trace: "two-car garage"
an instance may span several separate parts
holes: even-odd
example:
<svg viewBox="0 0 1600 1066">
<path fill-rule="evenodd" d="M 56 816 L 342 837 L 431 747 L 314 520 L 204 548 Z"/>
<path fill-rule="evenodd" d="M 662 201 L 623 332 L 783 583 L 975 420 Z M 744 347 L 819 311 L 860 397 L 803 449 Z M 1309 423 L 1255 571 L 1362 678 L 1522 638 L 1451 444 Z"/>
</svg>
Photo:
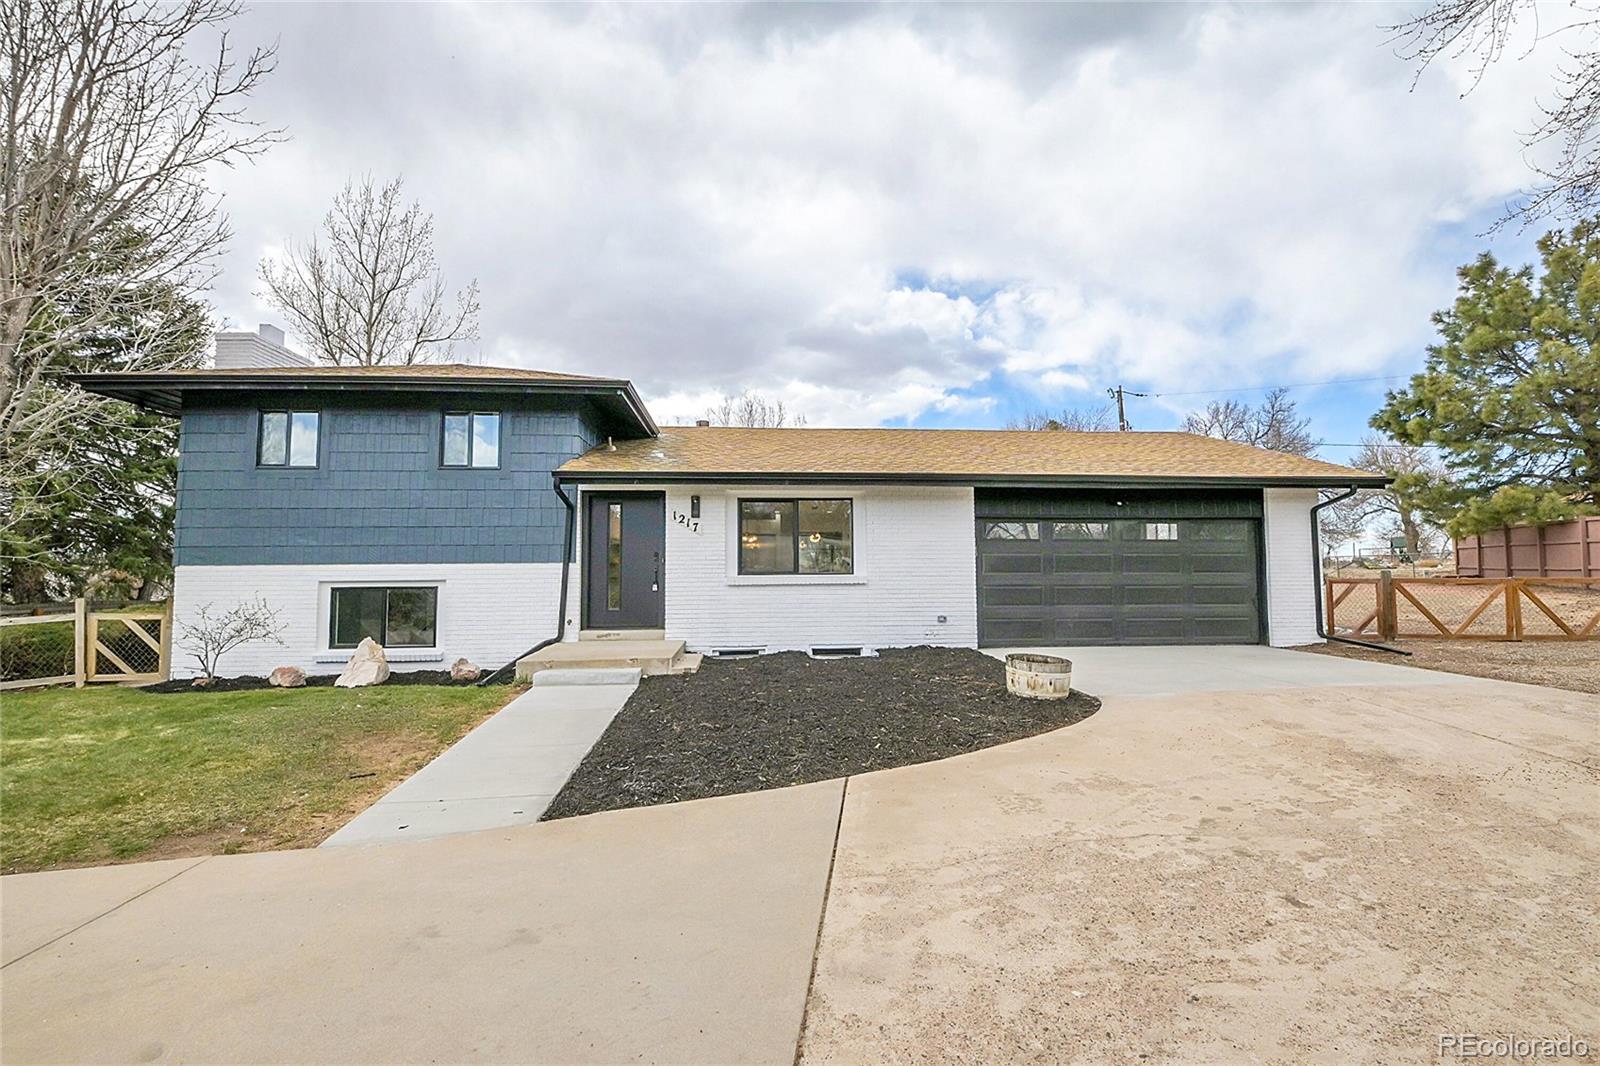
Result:
<svg viewBox="0 0 1600 1066">
<path fill-rule="evenodd" d="M 1258 643 L 1264 638 L 1262 539 L 1262 493 L 1258 490 L 1191 490 L 1107 492 L 979 489 L 975 495 L 979 639 L 985 646 Z"/>
</svg>

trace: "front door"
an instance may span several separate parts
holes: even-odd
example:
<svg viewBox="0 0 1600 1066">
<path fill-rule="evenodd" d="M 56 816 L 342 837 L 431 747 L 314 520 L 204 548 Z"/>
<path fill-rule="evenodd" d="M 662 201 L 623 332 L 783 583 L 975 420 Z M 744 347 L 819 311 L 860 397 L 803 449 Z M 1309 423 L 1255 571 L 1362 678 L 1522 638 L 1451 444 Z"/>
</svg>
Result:
<svg viewBox="0 0 1600 1066">
<path fill-rule="evenodd" d="M 664 569 L 665 505 L 662 493 L 586 494 L 585 589 L 585 627 L 594 629 L 661 628 L 664 624 Z"/>
</svg>

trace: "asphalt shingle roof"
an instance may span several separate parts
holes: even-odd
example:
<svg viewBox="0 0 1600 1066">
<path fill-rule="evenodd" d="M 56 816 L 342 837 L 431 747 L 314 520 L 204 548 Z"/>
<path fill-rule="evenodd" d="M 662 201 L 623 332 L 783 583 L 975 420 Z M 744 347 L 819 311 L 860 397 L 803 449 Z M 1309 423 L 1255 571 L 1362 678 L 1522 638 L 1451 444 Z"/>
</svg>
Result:
<svg viewBox="0 0 1600 1066">
<path fill-rule="evenodd" d="M 659 437 L 616 442 L 614 449 L 603 445 L 567 462 L 559 469 L 562 476 L 644 476 L 663 479 L 682 475 L 782 475 L 963 478 L 1078 478 L 1100 480 L 1228 480 L 1251 483 L 1282 481 L 1336 485 L 1382 484 L 1383 476 L 1314 459 L 1181 432 L 1102 432 L 904 429 L 762 429 L 719 427 L 666 427 Z"/>
</svg>

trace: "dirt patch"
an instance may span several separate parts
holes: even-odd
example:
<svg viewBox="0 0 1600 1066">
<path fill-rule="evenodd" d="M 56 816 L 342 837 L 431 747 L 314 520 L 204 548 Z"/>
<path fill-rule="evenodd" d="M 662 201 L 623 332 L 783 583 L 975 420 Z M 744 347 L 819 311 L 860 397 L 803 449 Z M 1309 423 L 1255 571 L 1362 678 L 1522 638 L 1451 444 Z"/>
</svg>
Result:
<svg viewBox="0 0 1600 1066">
<path fill-rule="evenodd" d="M 1413 653 L 1408 659 L 1386 652 L 1337 643 L 1304 646 L 1293 650 L 1402 665 L 1487 678 L 1568 689 L 1600 694 L 1600 640 L 1572 641 L 1532 641 L 1440 640 L 1397 642 L 1393 647 Z"/>
<path fill-rule="evenodd" d="M 1032 700 L 1009 694 L 1002 662 L 971 649 L 921 647 L 887 650 L 875 657 L 818 660 L 797 652 L 726 661 L 707 660 L 695 674 L 645 678 L 542 817 L 547 820 L 614 809 L 650 805 L 793 785 L 943 758 L 1026 737 L 1081 721 L 1099 708 L 1100 700 L 1079 692 L 1064 700 Z"/>
<path fill-rule="evenodd" d="M 217 678 L 210 685 L 196 686 L 191 679 L 174 679 L 140 687 L 141 691 L 162 694 L 189 692 L 222 692 L 260 690 L 273 687 L 264 676 L 244 675 L 230 678 Z M 468 687 L 478 682 L 453 680 L 447 670 L 393 671 L 383 686 L 428 685 L 458 687 Z M 332 687 L 339 674 L 307 675 L 305 687 Z M 490 683 L 499 685 L 512 683 L 513 677 L 509 670 Z"/>
</svg>

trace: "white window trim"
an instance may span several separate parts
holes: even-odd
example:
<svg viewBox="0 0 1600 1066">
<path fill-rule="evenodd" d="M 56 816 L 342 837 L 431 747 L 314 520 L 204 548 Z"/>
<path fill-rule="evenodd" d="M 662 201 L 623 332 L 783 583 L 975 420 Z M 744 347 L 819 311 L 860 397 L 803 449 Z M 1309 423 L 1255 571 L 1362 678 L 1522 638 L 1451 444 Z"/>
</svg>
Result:
<svg viewBox="0 0 1600 1066">
<path fill-rule="evenodd" d="M 726 583 L 730 586 L 861 586 L 869 583 L 869 550 L 864 532 L 867 527 L 865 515 L 868 510 L 858 489 L 843 487 L 836 489 L 824 486 L 778 487 L 756 486 L 726 489 L 726 530 L 725 545 Z M 853 574 L 740 574 L 739 569 L 739 524 L 741 499 L 848 499 L 851 503 L 851 525 Z"/>
<path fill-rule="evenodd" d="M 318 581 L 318 595 L 316 651 L 312 657 L 314 662 L 347 662 L 354 650 L 328 647 L 331 630 L 331 593 L 334 588 L 373 587 L 433 587 L 436 591 L 435 632 L 435 646 L 431 648 L 384 648 L 385 658 L 391 662 L 443 662 L 446 639 L 445 579 L 384 578 L 380 579 L 339 579 Z"/>
</svg>

